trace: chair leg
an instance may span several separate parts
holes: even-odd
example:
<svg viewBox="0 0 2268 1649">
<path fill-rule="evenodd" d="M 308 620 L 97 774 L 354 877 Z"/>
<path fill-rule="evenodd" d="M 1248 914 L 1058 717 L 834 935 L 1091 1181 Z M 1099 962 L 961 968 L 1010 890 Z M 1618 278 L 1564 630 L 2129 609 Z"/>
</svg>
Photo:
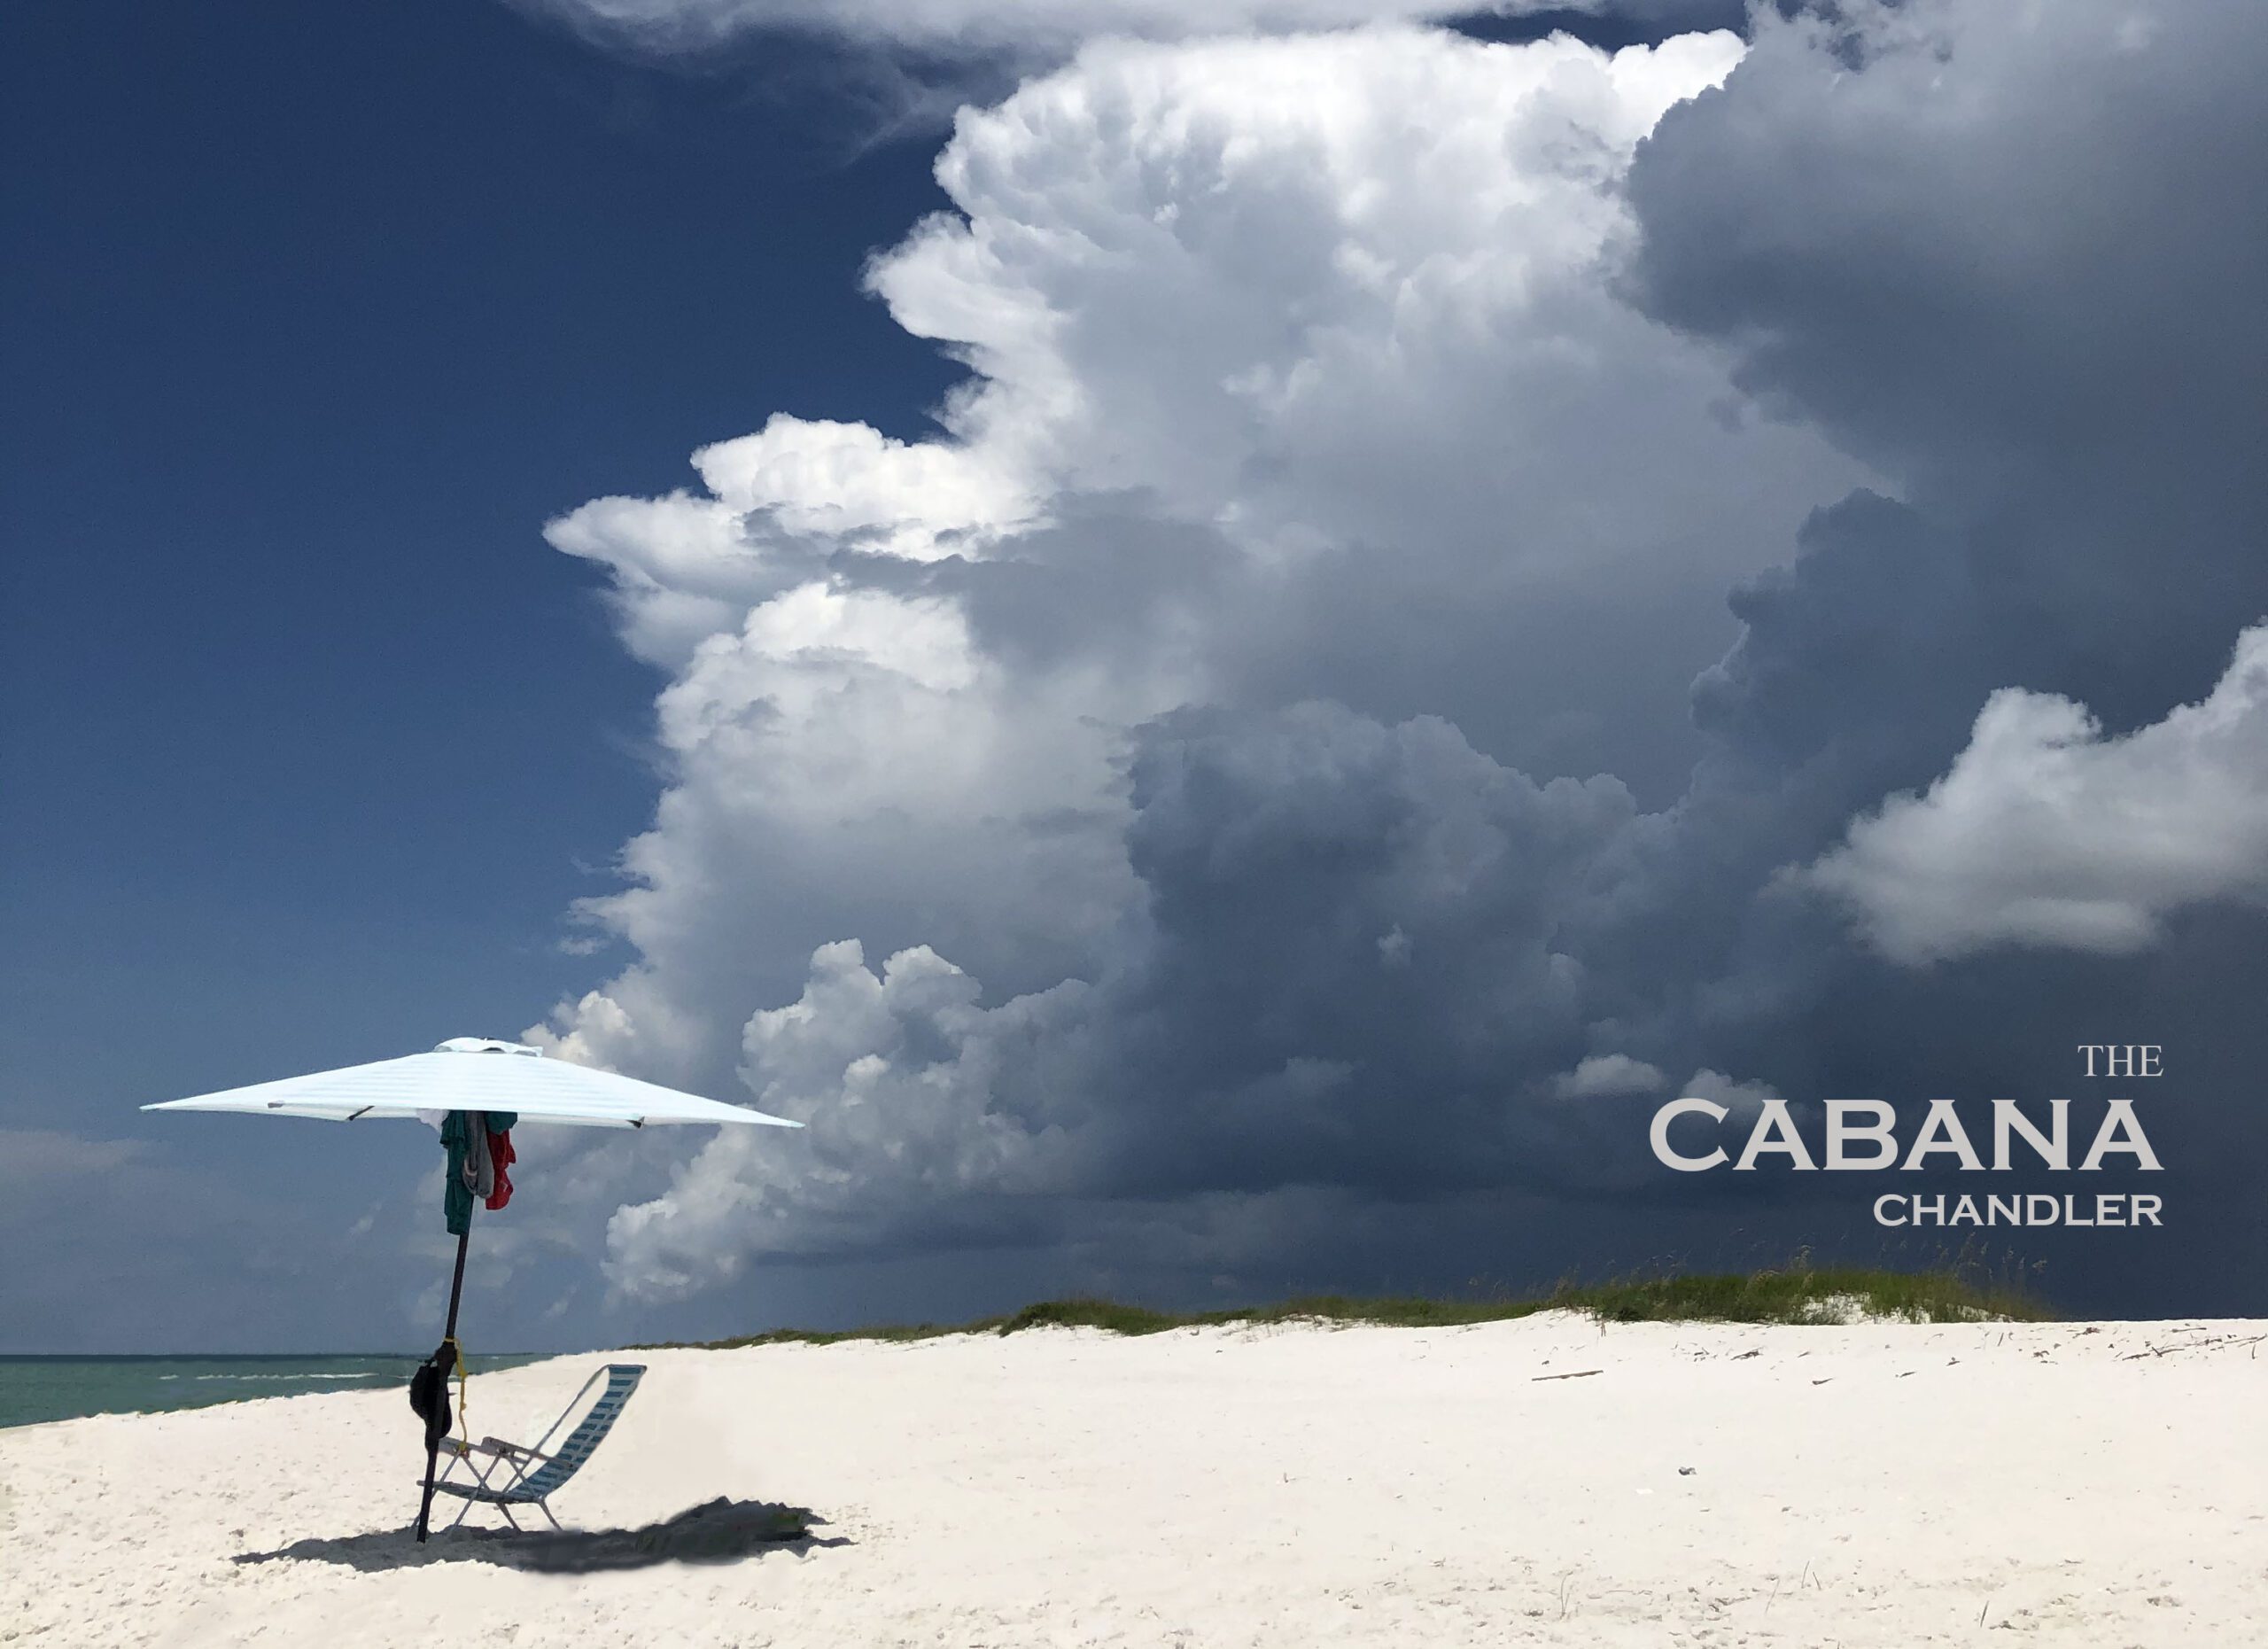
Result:
<svg viewBox="0 0 2268 1649">
<path fill-rule="evenodd" d="M 524 1532 L 513 1516 L 508 1505 L 498 1501 L 495 1507 L 516 1532 Z"/>
<path fill-rule="evenodd" d="M 462 1464 L 476 1487 L 485 1487 L 487 1474 L 472 1460 L 469 1451 L 458 1445 L 452 1439 L 447 1465 L 440 1474 L 443 1481 L 450 1479 Z M 475 1503 L 470 1496 L 461 1501 L 460 1511 L 446 1528 L 452 1530 L 462 1523 Z"/>
<path fill-rule="evenodd" d="M 555 1515 L 549 1510 L 547 1498 L 534 1502 L 543 1513 L 555 1531 L 563 1533 L 566 1532 Z"/>
</svg>

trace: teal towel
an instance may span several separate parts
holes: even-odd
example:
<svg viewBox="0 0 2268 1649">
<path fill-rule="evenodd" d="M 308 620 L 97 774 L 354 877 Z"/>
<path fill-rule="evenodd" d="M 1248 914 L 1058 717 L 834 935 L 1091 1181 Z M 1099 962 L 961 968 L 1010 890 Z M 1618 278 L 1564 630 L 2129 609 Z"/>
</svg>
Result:
<svg viewBox="0 0 2268 1649">
<path fill-rule="evenodd" d="M 476 1126 L 488 1132 L 507 1132 L 517 1122 L 517 1113 L 480 1113 L 454 1110 L 445 1113 L 440 1132 L 440 1142 L 447 1154 L 445 1178 L 445 1220 L 448 1234 L 463 1235 L 469 1231 L 473 1199 L 473 1188 L 467 1183 L 465 1166 Z"/>
</svg>

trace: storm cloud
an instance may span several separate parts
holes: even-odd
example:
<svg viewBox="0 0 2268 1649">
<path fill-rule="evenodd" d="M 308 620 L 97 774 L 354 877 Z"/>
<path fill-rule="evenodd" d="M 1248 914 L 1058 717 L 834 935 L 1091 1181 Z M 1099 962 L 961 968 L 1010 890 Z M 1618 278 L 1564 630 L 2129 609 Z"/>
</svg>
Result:
<svg viewBox="0 0 2268 1649">
<path fill-rule="evenodd" d="M 591 503 L 553 525 L 555 544 L 609 568 L 626 645 L 671 674 L 656 711 L 671 780 L 617 892 L 583 913 L 640 957 L 537 1031 L 564 1052 L 671 1081 L 726 1081 L 811 1124 L 806 1149 L 720 1138 L 606 1215 L 608 1277 L 636 1302 L 749 1289 L 765 1264 L 1046 1249 L 1184 1290 L 1359 1264 L 1328 1232 L 1366 1232 L 1410 1275 L 1449 1275 L 1477 1221 L 1612 1227 L 1621 1253 L 1651 1251 L 1720 1188 L 1666 1184 L 1644 1155 L 1643 1116 L 1668 1082 L 1731 1102 L 2069 1093 L 2073 1043 L 2190 1036 L 2184 1114 L 2160 1151 L 2202 1200 L 2258 1128 L 2234 1088 L 2262 924 L 2257 635 L 2268 603 L 2260 360 L 2268 233 L 2250 207 L 2268 29 L 2251 8 L 1922 4 L 1843 6 L 1609 56 L 1565 39 L 1510 47 L 1418 27 L 1178 43 L 1103 43 L 959 123 L 937 170 L 954 206 L 876 259 L 867 278 L 899 323 L 969 366 L 926 443 L 785 416 L 697 455 L 702 493 Z M 1770 1190 L 1757 1217 L 1793 1242 L 1824 1229 L 1813 1191 Z M 2119 914 L 2105 922 L 2038 919 L 2041 898 Z"/>
</svg>

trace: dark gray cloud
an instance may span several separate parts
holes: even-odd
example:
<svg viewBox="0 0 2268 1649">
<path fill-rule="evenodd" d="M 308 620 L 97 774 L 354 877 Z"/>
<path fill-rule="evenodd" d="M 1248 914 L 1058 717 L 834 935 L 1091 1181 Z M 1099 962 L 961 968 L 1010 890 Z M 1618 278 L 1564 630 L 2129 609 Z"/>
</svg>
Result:
<svg viewBox="0 0 2268 1649">
<path fill-rule="evenodd" d="M 2047 14 L 1935 1 L 1898 8 L 1852 7 L 1843 25 L 1810 16 L 1763 28 L 1728 84 L 1670 113 L 1641 151 L 1628 185 L 1645 232 L 1632 277 L 1640 302 L 1664 321 L 1734 347 L 1741 382 L 1898 480 L 1910 504 L 1950 535 L 1966 587 L 1954 616 L 2008 683 L 2079 697 L 2120 731 L 2203 693 L 2218 676 L 2237 629 L 2268 610 L 2268 560 L 2246 551 L 2268 528 L 2268 486 L 2253 459 L 2268 434 L 2268 340 L 2255 316 L 2268 280 L 2268 219 L 2240 206 L 2264 159 L 2259 84 L 2268 49 L 2256 10 L 2233 4 L 2155 8 L 2079 1 Z"/>
<path fill-rule="evenodd" d="M 1132 861 L 1148 892 L 1149 941 L 1112 1003 L 1132 1043 L 1133 1101 L 1169 1126 L 1140 1133 L 1145 1178 L 1170 1185 L 1202 1172 L 1214 1186 L 1248 1188 L 1305 1181 L 1412 1188 L 1499 1181 L 1518 1169 L 1507 1152 L 1520 1073 L 1571 1068 L 1585 1052 L 1582 967 L 1559 947 L 1583 918 L 1595 867 L 1636 815 L 1629 792 L 1613 778 L 1536 783 L 1476 752 L 1448 722 L 1424 719 L 1390 727 L 1316 703 L 1264 716 L 1192 712 L 1148 729 L 1133 768 Z"/>
</svg>

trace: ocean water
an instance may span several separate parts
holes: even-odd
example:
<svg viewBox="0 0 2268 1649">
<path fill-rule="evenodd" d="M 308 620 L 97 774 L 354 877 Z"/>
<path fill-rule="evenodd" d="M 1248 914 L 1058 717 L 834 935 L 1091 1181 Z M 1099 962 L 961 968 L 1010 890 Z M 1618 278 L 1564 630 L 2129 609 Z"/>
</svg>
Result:
<svg viewBox="0 0 2268 1649">
<path fill-rule="evenodd" d="M 0 1357 L 0 1427 L 114 1412 L 148 1412 L 198 1407 L 226 1402 L 309 1392 L 393 1388 L 403 1391 L 421 1356 L 369 1354 L 335 1356 L 194 1357 Z M 475 1356 L 470 1360 L 472 1375 L 539 1360 L 534 1355 Z"/>
</svg>

